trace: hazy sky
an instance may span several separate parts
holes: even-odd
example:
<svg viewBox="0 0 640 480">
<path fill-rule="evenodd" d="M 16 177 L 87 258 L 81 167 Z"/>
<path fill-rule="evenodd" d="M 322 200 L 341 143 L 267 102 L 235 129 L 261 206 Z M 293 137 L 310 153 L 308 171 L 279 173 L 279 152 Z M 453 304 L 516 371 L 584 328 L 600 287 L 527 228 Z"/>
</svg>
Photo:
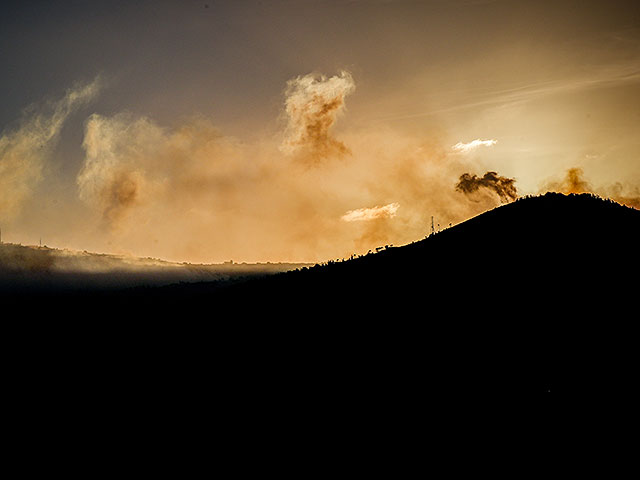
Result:
<svg viewBox="0 0 640 480">
<path fill-rule="evenodd" d="M 454 188 L 462 173 L 482 175 L 488 170 L 513 179 L 520 195 L 537 193 L 562 182 L 569 169 L 580 168 L 588 190 L 624 198 L 640 198 L 640 4 L 635 1 L 386 0 L 156 1 L 109 1 L 3 2 L 0 17 L 0 224 L 4 241 L 49 245 L 193 261 L 315 261 L 361 253 L 382 244 L 410 242 L 428 234 L 431 214 L 448 226 L 501 203 L 491 192 L 468 196 Z"/>
</svg>

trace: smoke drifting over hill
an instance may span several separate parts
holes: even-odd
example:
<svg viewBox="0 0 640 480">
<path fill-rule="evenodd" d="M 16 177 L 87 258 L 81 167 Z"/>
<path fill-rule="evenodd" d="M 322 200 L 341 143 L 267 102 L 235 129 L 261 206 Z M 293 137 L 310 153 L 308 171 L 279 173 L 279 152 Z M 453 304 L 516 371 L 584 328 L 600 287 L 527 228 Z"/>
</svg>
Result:
<svg viewBox="0 0 640 480">
<path fill-rule="evenodd" d="M 636 187 L 624 186 L 620 181 L 612 185 L 600 186 L 593 186 L 591 182 L 586 179 L 583 169 L 578 167 L 574 167 L 567 170 L 564 177 L 559 180 L 551 180 L 544 185 L 541 191 L 550 191 L 568 194 L 577 193 L 593 193 L 603 197 L 610 198 L 620 203 L 640 210 L 640 188 Z"/>
<path fill-rule="evenodd" d="M 283 93 L 283 109 L 287 122 L 281 137 L 247 144 L 225 136 L 206 117 L 193 117 L 170 129 L 149 118 L 122 113 L 111 116 L 92 114 L 85 124 L 83 166 L 76 178 L 79 197 L 95 214 L 96 235 L 103 231 L 113 245 L 126 245 L 128 250 L 165 258 L 215 262 L 234 257 L 250 261 L 273 260 L 316 261 L 368 250 L 382 244 L 407 242 L 422 236 L 431 214 L 448 222 L 457 222 L 497 204 L 493 197 L 469 200 L 456 195 L 452 185 L 467 160 L 432 139 L 411 137 L 392 130 L 376 128 L 365 132 L 346 131 L 339 140 L 332 131 L 340 115 L 344 113 L 346 98 L 356 89 L 352 75 L 344 71 L 333 77 L 311 74 L 290 79 Z M 138 247 L 155 245 L 149 253 Z"/>
<path fill-rule="evenodd" d="M 441 133 L 408 134 L 386 126 L 334 131 L 339 118 L 346 112 L 346 100 L 356 90 L 352 74 L 345 71 L 331 77 L 314 74 L 295 77 L 283 89 L 282 112 L 287 124 L 275 135 L 248 143 L 222 134 L 210 118 L 195 115 L 166 127 L 151 117 L 124 112 L 111 114 L 93 113 L 85 120 L 81 167 L 72 174 L 77 190 L 71 199 L 47 198 L 47 204 L 58 205 L 44 220 L 53 224 L 65 217 L 68 237 L 76 243 L 56 245 L 70 248 L 123 253 L 192 262 L 221 262 L 231 258 L 241 261 L 318 261 L 360 253 L 381 245 L 409 243 L 427 233 L 432 215 L 442 224 L 456 223 L 518 197 L 515 180 L 490 171 L 480 177 L 466 172 L 478 165 L 470 146 L 462 156 Z M 50 152 L 65 120 L 78 107 L 98 95 L 100 81 L 69 91 L 63 98 L 26 118 L 21 127 L 0 137 L 1 222 L 19 216 L 20 208 L 40 179 L 45 166 L 57 160 Z M 553 188 L 559 191 L 587 189 L 577 170 Z M 494 146 L 497 140 L 479 140 L 468 145 Z"/>
<path fill-rule="evenodd" d="M 583 177 L 584 173 L 582 169 L 575 167 L 567 170 L 565 178 L 558 182 L 553 182 L 549 184 L 547 188 L 550 190 L 568 194 L 571 193 L 581 193 L 592 192 L 593 189 L 589 183 Z"/>
<path fill-rule="evenodd" d="M 485 173 L 483 177 L 479 177 L 474 174 L 465 173 L 461 175 L 459 181 L 456 185 L 456 190 L 467 194 L 471 194 L 482 188 L 493 192 L 499 196 L 500 200 L 504 203 L 515 200 L 518 196 L 515 184 L 515 179 L 499 176 L 496 172 L 490 171 Z"/>
<path fill-rule="evenodd" d="M 101 80 L 97 77 L 93 82 L 69 89 L 63 97 L 41 106 L 32 106 L 26 111 L 19 128 L 1 133 L 0 140 L 0 219 L 5 220 L 14 218 L 19 214 L 25 202 L 31 195 L 35 187 L 43 178 L 43 171 L 59 137 L 62 128 L 70 114 L 80 106 L 88 102 L 97 95 L 101 87 Z"/>
<path fill-rule="evenodd" d="M 343 70 L 339 75 L 328 78 L 324 76 L 310 74 L 293 79 L 288 82 L 286 90 L 285 111 L 288 121 L 281 149 L 285 152 L 298 155 L 303 160 L 312 164 L 332 156 L 338 156 L 351 153 L 346 145 L 332 136 L 330 131 L 338 116 L 345 110 L 345 98 L 355 90 L 355 84 L 351 74 Z"/>
</svg>

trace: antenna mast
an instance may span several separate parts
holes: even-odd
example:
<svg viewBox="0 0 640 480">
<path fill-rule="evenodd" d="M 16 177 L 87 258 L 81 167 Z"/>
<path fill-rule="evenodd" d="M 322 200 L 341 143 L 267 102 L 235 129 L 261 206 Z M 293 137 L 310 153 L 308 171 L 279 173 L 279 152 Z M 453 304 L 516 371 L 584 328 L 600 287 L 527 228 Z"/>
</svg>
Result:
<svg viewBox="0 0 640 480">
<path fill-rule="evenodd" d="M 434 218 L 435 217 L 431 216 L 431 234 L 432 236 L 435 232 L 434 227 Z"/>
</svg>

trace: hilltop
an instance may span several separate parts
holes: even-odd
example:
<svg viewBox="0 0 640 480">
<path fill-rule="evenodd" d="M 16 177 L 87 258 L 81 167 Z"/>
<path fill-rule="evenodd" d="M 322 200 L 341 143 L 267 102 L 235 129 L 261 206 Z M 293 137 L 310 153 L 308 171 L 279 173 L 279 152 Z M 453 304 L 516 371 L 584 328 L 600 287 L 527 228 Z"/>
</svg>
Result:
<svg viewBox="0 0 640 480">
<path fill-rule="evenodd" d="M 514 282 L 549 281 L 552 277 L 573 275 L 572 282 L 583 282 L 586 277 L 617 282 L 628 273 L 616 271 L 636 259 L 639 211 L 589 194 L 569 195 L 550 193 L 543 196 L 522 198 L 405 246 L 380 248 L 378 252 L 343 261 L 329 261 L 319 265 L 282 263 L 234 264 L 196 264 L 168 262 L 160 259 L 75 251 L 0 243 L 0 290 L 9 288 L 18 294 L 21 288 L 79 290 L 82 295 L 102 288 L 117 296 L 123 293 L 127 298 L 180 297 L 213 300 L 226 304 L 248 297 L 273 304 L 277 298 L 283 305 L 308 302 L 323 305 L 343 300 L 362 306 L 366 299 L 374 297 L 379 303 L 393 291 L 397 305 L 409 292 L 420 294 L 421 290 L 453 296 L 456 289 L 473 296 L 475 284 L 483 289 L 492 284 L 497 290 Z M 165 287 L 159 290 L 149 289 L 124 292 L 128 287 Z M 279 274 L 269 279 L 262 279 L 266 274 Z M 442 308 L 436 301 L 430 308 Z"/>
<path fill-rule="evenodd" d="M 434 295 L 441 295 L 458 306 L 458 298 L 481 299 L 485 295 L 500 297 L 517 286 L 538 288 L 551 283 L 572 284 L 577 288 L 624 288 L 635 273 L 631 267 L 638 264 L 638 242 L 640 231 L 640 211 L 589 194 L 569 195 L 549 193 L 543 196 L 526 198 L 504 205 L 406 246 L 388 248 L 376 253 L 343 262 L 333 262 L 282 274 L 260 282 L 250 282 L 215 292 L 218 297 L 253 295 L 272 299 L 278 297 L 285 303 L 293 301 L 299 303 L 307 301 L 335 303 L 341 300 L 361 307 L 369 300 L 377 304 L 396 303 L 392 308 L 404 308 L 401 301 L 414 302 L 416 298 L 433 298 L 431 304 L 422 306 L 421 311 L 437 311 L 444 307 Z"/>
</svg>

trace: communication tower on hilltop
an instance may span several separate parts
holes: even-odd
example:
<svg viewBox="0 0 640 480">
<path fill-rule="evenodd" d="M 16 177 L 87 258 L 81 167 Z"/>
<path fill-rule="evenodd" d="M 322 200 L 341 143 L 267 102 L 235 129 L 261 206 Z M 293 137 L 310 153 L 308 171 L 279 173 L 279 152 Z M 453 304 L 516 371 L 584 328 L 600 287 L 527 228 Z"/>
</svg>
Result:
<svg viewBox="0 0 640 480">
<path fill-rule="evenodd" d="M 434 218 L 435 217 L 431 216 L 431 234 L 432 236 L 435 232 L 434 225 Z"/>
</svg>

